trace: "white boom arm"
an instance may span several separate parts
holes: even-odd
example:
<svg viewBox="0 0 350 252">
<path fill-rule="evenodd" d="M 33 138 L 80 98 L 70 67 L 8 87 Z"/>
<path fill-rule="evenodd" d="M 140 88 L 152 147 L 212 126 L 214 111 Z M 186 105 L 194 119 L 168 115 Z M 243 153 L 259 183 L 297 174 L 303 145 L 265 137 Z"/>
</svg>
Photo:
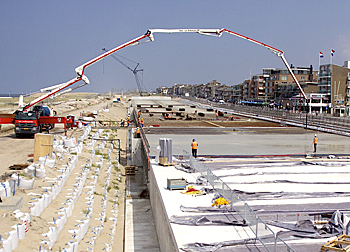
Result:
<svg viewBox="0 0 350 252">
<path fill-rule="evenodd" d="M 153 33 L 197 33 L 203 35 L 207 35 L 212 36 L 221 37 L 222 33 L 224 32 L 228 33 L 257 44 L 262 46 L 268 49 L 282 59 L 283 62 L 287 68 L 293 79 L 297 85 L 303 97 L 307 100 L 306 96 L 304 92 L 290 67 L 284 56 L 284 52 L 280 50 L 258 41 L 248 37 L 223 28 L 221 29 L 152 29 L 148 30 L 145 34 L 127 42 L 106 52 L 95 58 L 83 64 L 75 69 L 78 76 L 75 78 L 65 83 L 44 89 L 42 90 L 52 90 L 51 92 L 44 95 L 36 99 L 25 106 L 24 109 L 28 109 L 28 108 L 45 99 L 57 93 L 71 85 L 81 80 L 85 81 L 85 84 L 89 84 L 89 80 L 84 74 L 85 68 L 94 64 L 95 63 L 119 50 L 124 48 L 128 46 L 138 45 L 142 43 L 141 40 L 148 38 L 145 42 L 154 41 Z"/>
</svg>

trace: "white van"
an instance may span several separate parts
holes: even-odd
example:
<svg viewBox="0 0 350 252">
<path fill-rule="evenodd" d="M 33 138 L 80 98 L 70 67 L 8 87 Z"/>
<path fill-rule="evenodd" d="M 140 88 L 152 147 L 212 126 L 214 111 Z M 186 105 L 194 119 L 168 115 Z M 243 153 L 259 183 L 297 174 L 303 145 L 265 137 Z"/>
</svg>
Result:
<svg viewBox="0 0 350 252">
<path fill-rule="evenodd" d="M 224 100 L 220 100 L 219 103 L 220 104 L 225 104 L 225 101 Z"/>
</svg>

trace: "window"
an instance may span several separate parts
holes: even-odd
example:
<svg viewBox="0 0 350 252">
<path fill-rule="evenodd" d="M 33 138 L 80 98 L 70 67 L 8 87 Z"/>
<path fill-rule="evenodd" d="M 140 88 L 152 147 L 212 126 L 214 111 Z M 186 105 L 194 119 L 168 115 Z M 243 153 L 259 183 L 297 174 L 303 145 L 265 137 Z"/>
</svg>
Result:
<svg viewBox="0 0 350 252">
<path fill-rule="evenodd" d="M 287 81 L 287 76 L 282 76 L 281 79 L 283 81 Z"/>
<path fill-rule="evenodd" d="M 305 80 L 305 76 L 301 76 L 301 80 Z"/>
</svg>

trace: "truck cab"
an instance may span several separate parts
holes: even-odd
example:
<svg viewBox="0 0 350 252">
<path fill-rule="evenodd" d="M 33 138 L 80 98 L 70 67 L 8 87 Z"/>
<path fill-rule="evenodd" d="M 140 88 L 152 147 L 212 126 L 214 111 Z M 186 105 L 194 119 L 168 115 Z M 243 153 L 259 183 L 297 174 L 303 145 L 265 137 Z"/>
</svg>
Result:
<svg viewBox="0 0 350 252">
<path fill-rule="evenodd" d="M 36 133 L 41 132 L 41 127 L 38 123 L 39 114 L 35 111 L 16 111 L 15 114 L 15 131 L 16 137 L 20 136 L 21 135 L 32 135 Z"/>
</svg>

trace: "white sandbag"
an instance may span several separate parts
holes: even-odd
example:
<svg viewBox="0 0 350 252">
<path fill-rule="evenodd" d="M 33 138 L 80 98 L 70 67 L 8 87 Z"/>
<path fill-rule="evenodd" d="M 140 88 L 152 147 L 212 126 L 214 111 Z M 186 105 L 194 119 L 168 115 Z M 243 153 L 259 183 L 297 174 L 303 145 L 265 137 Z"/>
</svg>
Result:
<svg viewBox="0 0 350 252">
<path fill-rule="evenodd" d="M 37 163 L 40 163 L 51 168 L 53 168 L 55 165 L 56 159 L 48 157 L 49 156 L 42 156 L 38 159 Z"/>
<path fill-rule="evenodd" d="M 41 213 L 39 204 L 38 204 L 34 205 L 34 206 L 30 208 L 31 212 L 31 215 L 34 216 L 40 216 Z"/>
<path fill-rule="evenodd" d="M 18 246 L 18 233 L 16 228 L 15 230 L 11 230 L 9 233 L 10 238 L 11 236 L 12 250 L 13 250 L 17 248 Z"/>
<path fill-rule="evenodd" d="M 67 217 L 65 213 L 63 215 L 58 217 L 56 221 L 57 229 L 58 227 L 58 232 L 62 231 L 63 228 L 67 221 Z"/>
<path fill-rule="evenodd" d="M 17 224 L 18 232 L 18 238 L 20 239 L 24 239 L 25 237 L 25 232 L 26 226 L 23 222 L 23 224 Z"/>
<path fill-rule="evenodd" d="M 29 179 L 29 180 L 22 177 L 20 177 L 19 187 L 26 190 L 29 189 L 33 189 L 34 181 L 34 177 L 33 179 Z"/>
<path fill-rule="evenodd" d="M 46 171 L 44 165 L 41 163 L 37 163 L 39 164 L 32 164 L 27 167 L 24 171 L 28 174 L 32 174 L 36 177 L 40 179 L 46 177 Z"/>
<path fill-rule="evenodd" d="M 71 138 L 69 139 L 65 139 L 64 142 L 64 146 L 70 148 L 71 148 L 76 146 L 76 143 L 75 138 Z"/>
<path fill-rule="evenodd" d="M 5 183 L 0 183 L 0 197 L 8 197 L 12 196 L 11 192 L 10 183 L 7 181 L 3 182 Z"/>
<path fill-rule="evenodd" d="M 54 145 L 53 148 L 54 149 L 56 153 L 62 153 L 64 150 L 64 146 L 62 145 Z"/>
<path fill-rule="evenodd" d="M 73 252 L 78 251 L 78 242 L 74 242 L 71 241 L 68 243 L 69 247 L 67 248 L 62 249 L 66 252 Z"/>
<path fill-rule="evenodd" d="M 11 237 L 10 235 L 7 239 L 2 241 L 4 252 L 12 252 L 12 242 Z"/>
<path fill-rule="evenodd" d="M 52 200 L 52 195 L 50 194 L 43 194 L 44 202 L 44 206 L 46 209 L 51 202 Z"/>
<path fill-rule="evenodd" d="M 79 153 L 79 149 L 76 147 L 71 147 L 73 148 L 69 148 L 69 152 L 71 153 L 75 153 L 78 154 Z"/>
</svg>

